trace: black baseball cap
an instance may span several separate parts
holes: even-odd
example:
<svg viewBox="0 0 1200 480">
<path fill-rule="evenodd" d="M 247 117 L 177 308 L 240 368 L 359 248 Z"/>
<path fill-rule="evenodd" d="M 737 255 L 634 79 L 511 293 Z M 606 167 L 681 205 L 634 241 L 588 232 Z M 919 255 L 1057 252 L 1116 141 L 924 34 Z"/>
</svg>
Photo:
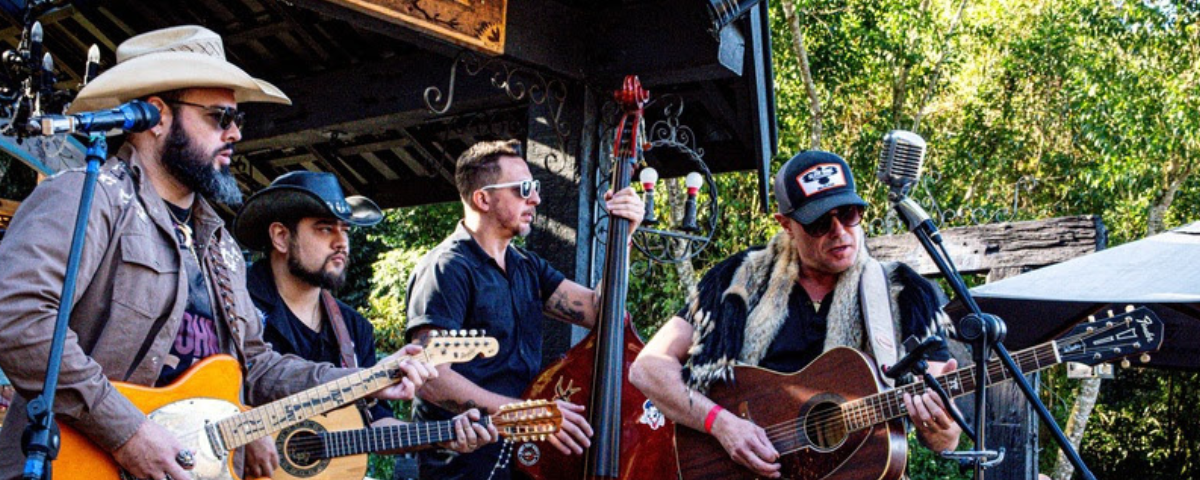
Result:
<svg viewBox="0 0 1200 480">
<path fill-rule="evenodd" d="M 776 175 L 774 184 L 779 213 L 786 215 L 804 225 L 811 224 L 828 211 L 838 207 L 850 205 L 867 206 L 867 202 L 856 193 L 854 177 L 849 166 L 843 158 L 830 152 L 810 150 L 798 154 L 785 163 Z"/>
</svg>

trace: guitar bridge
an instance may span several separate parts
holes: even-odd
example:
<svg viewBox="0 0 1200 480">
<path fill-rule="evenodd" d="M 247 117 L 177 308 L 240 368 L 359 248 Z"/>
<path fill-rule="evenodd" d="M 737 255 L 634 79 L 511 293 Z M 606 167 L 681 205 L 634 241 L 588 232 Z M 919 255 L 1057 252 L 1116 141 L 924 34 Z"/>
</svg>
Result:
<svg viewBox="0 0 1200 480">
<path fill-rule="evenodd" d="M 223 460 L 228 456 L 228 451 L 223 440 L 220 435 L 216 424 L 207 420 L 204 429 L 214 452 L 219 460 Z"/>
</svg>

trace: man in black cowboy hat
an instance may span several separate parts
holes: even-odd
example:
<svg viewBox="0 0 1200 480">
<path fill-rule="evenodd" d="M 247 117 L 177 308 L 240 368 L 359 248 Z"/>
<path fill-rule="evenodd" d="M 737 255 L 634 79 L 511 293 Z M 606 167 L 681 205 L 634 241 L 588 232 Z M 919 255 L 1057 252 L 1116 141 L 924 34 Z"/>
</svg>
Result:
<svg viewBox="0 0 1200 480">
<path fill-rule="evenodd" d="M 937 334 L 942 313 L 936 288 L 902 263 L 879 264 L 866 253 L 861 223 L 865 201 L 856 193 L 854 179 L 848 164 L 838 154 L 811 150 L 797 155 L 785 164 L 775 177 L 775 194 L 780 210 L 773 216 L 783 229 L 764 247 L 751 248 L 720 262 L 706 273 L 688 303 L 655 334 L 631 366 L 630 381 L 649 397 L 665 416 L 681 425 L 712 434 L 735 461 L 762 477 L 781 477 L 780 455 L 761 426 L 726 410 L 704 395 L 715 382 L 732 382 L 731 366 L 750 365 L 787 373 L 799 371 L 824 352 L 837 347 L 850 347 L 872 354 L 881 364 L 895 364 L 901 339 Z M 938 397 L 930 393 L 903 399 L 921 442 L 934 451 L 953 450 L 961 432 Z M 944 344 L 930 352 L 930 373 L 938 374 L 957 368 Z"/>
<path fill-rule="evenodd" d="M 332 296 L 344 283 L 350 258 L 348 230 L 352 227 L 370 227 L 381 221 L 382 213 L 372 201 L 362 196 L 345 197 L 336 177 L 329 173 L 298 171 L 280 176 L 269 186 L 250 197 L 234 222 L 234 234 L 244 246 L 264 253 L 265 257 L 248 269 L 247 288 L 265 323 L 263 337 L 280 353 L 297 355 L 305 359 L 349 367 L 371 368 L 377 362 L 373 326 L 357 311 Z M 497 438 L 495 427 L 489 424 L 485 427 L 471 421 L 479 419 L 480 412 L 473 409 L 457 418 L 458 440 L 447 445 L 451 450 L 466 453 Z M 278 454 L 271 438 L 265 438 L 247 447 L 246 472 L 249 476 L 269 477 L 278 465 Z M 399 424 L 389 407 L 380 401 L 372 406 L 360 405 L 361 412 L 372 428 Z"/>
</svg>

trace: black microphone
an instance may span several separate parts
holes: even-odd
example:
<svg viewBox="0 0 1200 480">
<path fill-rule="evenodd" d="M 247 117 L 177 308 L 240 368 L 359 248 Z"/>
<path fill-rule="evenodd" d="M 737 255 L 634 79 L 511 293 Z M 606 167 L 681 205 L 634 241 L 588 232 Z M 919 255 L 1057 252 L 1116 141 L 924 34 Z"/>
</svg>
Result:
<svg viewBox="0 0 1200 480">
<path fill-rule="evenodd" d="M 894 379 L 906 375 L 911 368 L 916 366 L 921 362 L 925 361 L 925 356 L 927 352 L 943 343 L 943 339 L 935 335 L 927 338 L 914 347 L 910 344 L 915 343 L 916 337 L 910 337 L 905 341 L 906 347 L 909 351 L 904 357 L 891 366 L 884 366 L 884 374 L 889 377 Z M 925 366 L 921 366 L 922 374 Z"/>
<path fill-rule="evenodd" d="M 891 188 L 889 197 L 892 201 L 896 201 L 908 193 L 909 189 L 916 183 L 920 176 L 926 148 L 926 143 L 923 138 L 912 132 L 901 130 L 894 130 L 884 135 L 877 175 L 878 179 Z"/>
<path fill-rule="evenodd" d="M 26 126 L 28 133 L 36 135 L 49 136 L 62 133 L 104 132 L 116 129 L 128 132 L 138 132 L 147 130 L 160 122 L 160 112 L 156 107 L 140 100 L 134 100 L 110 110 L 80 113 L 72 115 L 46 115 L 31 119 Z"/>
</svg>

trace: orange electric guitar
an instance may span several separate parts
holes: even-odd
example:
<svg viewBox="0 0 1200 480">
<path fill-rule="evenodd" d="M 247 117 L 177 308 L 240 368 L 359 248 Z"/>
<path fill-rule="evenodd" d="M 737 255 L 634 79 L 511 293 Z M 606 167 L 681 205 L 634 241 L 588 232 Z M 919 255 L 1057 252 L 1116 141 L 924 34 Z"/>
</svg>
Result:
<svg viewBox="0 0 1200 480">
<path fill-rule="evenodd" d="M 239 447 L 381 390 L 402 380 L 399 360 L 383 361 L 373 367 L 253 409 L 241 405 L 242 376 L 239 362 L 227 355 L 214 355 L 193 366 L 171 385 L 159 388 L 113 382 L 116 389 L 155 422 L 176 436 L 195 455 L 195 466 L 191 473 L 193 480 L 236 480 L 230 452 Z M 93 479 L 112 480 L 133 478 L 120 469 L 110 455 L 78 431 L 61 422 L 61 449 L 54 467 L 54 477 L 64 479 Z M 493 357 L 499 349 L 496 339 L 487 337 L 445 335 L 431 338 L 416 358 L 432 365 L 470 361 L 478 356 Z"/>
<path fill-rule="evenodd" d="M 363 428 L 362 417 L 355 407 L 346 407 L 305 421 L 285 429 L 276 436 L 276 445 L 280 459 L 280 467 L 273 475 L 273 480 L 322 480 L 364 478 L 368 467 L 367 453 L 407 448 L 457 440 L 453 420 L 416 423 L 383 427 Z M 481 424 L 493 423 L 502 437 L 515 442 L 542 441 L 559 430 L 563 420 L 557 403 L 544 400 L 531 400 L 502 406 L 497 413 L 479 420 Z"/>
</svg>

